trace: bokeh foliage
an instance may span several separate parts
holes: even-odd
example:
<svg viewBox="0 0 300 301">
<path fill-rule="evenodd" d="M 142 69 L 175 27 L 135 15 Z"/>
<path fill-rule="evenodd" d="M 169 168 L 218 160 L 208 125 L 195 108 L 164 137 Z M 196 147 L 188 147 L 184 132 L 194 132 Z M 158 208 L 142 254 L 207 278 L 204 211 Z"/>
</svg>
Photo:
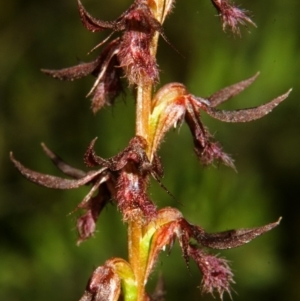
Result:
<svg viewBox="0 0 300 301">
<path fill-rule="evenodd" d="M 258 226 L 283 216 L 281 226 L 250 244 L 234 250 L 225 251 L 220 254 L 231 260 L 237 284 L 233 287 L 239 295 L 232 294 L 235 300 L 278 301 L 294 301 L 300 299 L 299 283 L 300 253 L 299 229 L 300 129 L 299 85 L 300 71 L 299 0 L 238 1 L 241 5 L 251 11 L 258 28 L 243 29 L 241 38 L 223 32 L 215 11 L 208 1 L 191 0 L 187 1 L 177 0 L 174 12 L 166 22 L 166 35 L 184 57 L 180 56 L 162 40 L 157 58 L 162 72 L 160 85 L 172 81 L 184 82 L 193 94 L 207 96 L 218 89 L 251 76 L 260 70 L 261 74 L 256 83 L 224 107 L 230 109 L 254 106 L 269 100 L 293 87 L 290 97 L 270 115 L 259 121 L 247 124 L 225 124 L 202 116 L 210 130 L 235 159 L 238 173 L 224 167 L 202 168 L 193 153 L 191 137 L 185 127 L 168 135 L 160 151 L 165 168 L 164 183 L 177 199 L 171 199 L 155 182 L 152 186 L 151 197 L 161 206 L 175 206 L 181 209 L 187 219 L 202 226 L 208 231 L 219 231 L 233 228 Z M 9 150 L 13 150 L 16 157 L 33 170 L 60 175 L 43 153 L 39 145 L 42 141 L 72 165 L 83 169 L 82 156 L 89 142 L 98 135 L 97 152 L 104 157 L 112 156 L 125 147 L 134 132 L 134 101 L 130 91 L 118 101 L 114 108 L 106 108 L 94 116 L 85 97 L 93 79 L 89 78 L 74 82 L 58 82 L 40 73 L 39 68 L 59 68 L 73 65 L 79 60 L 91 60 L 85 53 L 106 35 L 86 32 L 80 22 L 75 0 L 51 1 L 13 0 L 0 3 L 0 214 L 0 300 L 20 301 L 33 300 L 78 300 L 93 269 L 112 256 L 126 257 L 126 228 L 114 206 L 108 206 L 100 217 L 96 237 L 76 248 L 75 215 L 66 216 L 88 191 L 84 188 L 73 191 L 51 191 L 25 181 L 16 171 L 8 159 Z M 193 264 L 188 272 L 176 245 L 170 256 L 162 255 L 150 285 L 154 285 L 157 273 L 162 270 L 165 276 L 168 300 L 212 300 L 211 296 L 201 296 L 198 288 L 201 277 Z M 115 19 L 132 2 L 119 0 L 107 1 L 86 0 L 86 7 L 93 15 L 110 20 Z"/>
</svg>

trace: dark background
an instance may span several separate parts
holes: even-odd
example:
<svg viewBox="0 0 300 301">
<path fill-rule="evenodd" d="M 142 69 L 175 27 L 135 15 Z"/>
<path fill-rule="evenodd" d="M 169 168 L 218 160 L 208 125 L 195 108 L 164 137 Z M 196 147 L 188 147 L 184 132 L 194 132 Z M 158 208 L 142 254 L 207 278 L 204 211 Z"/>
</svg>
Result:
<svg viewBox="0 0 300 301">
<path fill-rule="evenodd" d="M 272 99 L 293 87 L 290 97 L 264 119 L 246 124 L 228 124 L 219 122 L 203 115 L 203 121 L 228 153 L 234 157 L 238 174 L 226 167 L 202 168 L 193 153 L 192 140 L 186 127 L 168 134 L 160 150 L 165 169 L 164 183 L 180 202 L 173 200 L 154 182 L 151 187 L 151 197 L 160 206 L 177 206 L 189 221 L 201 225 L 209 232 L 244 227 L 254 227 L 277 220 L 279 216 L 283 217 L 280 227 L 247 245 L 234 250 L 222 251 L 219 256 L 229 258 L 235 277 L 233 300 L 292 301 L 300 300 L 299 182 L 300 178 L 299 146 L 300 142 L 300 89 L 299 85 L 300 69 L 300 2 L 295 0 L 238 1 L 240 5 L 250 10 L 257 28 L 242 28 L 242 39 L 223 32 L 215 10 L 209 1 L 189 0 L 178 0 L 174 12 L 165 23 L 166 35 L 183 58 L 161 39 L 158 55 L 158 62 L 162 72 L 159 86 L 172 81 L 183 82 L 193 94 L 205 97 L 221 88 L 251 76 L 259 70 L 261 74 L 254 85 L 223 107 L 229 109 L 256 106 Z M 126 244 L 126 227 L 115 207 L 109 204 L 100 217 L 95 237 L 77 247 L 75 226 L 76 214 L 67 216 L 83 198 L 88 188 L 71 191 L 54 191 L 29 183 L 16 172 L 8 158 L 9 151 L 13 150 L 16 158 L 32 169 L 51 174 L 60 175 L 43 153 L 39 143 L 43 141 L 72 165 L 84 169 L 82 158 L 88 143 L 98 135 L 97 153 L 108 158 L 123 149 L 134 132 L 134 101 L 130 91 L 112 108 L 107 107 L 95 115 L 91 113 L 89 101 L 85 96 L 94 81 L 92 77 L 73 82 L 60 82 L 43 75 L 39 68 L 60 68 L 74 65 L 80 60 L 91 60 L 95 54 L 86 57 L 86 53 L 108 34 L 92 34 L 84 29 L 79 19 L 75 0 L 50 1 L 32 0 L 11 0 L 0 2 L 0 262 L 0 300 L 19 301 L 35 300 L 52 301 L 67 301 L 78 300 L 93 269 L 112 256 L 127 257 Z M 162 270 L 165 277 L 168 300 L 213 300 L 212 296 L 202 296 L 198 288 L 202 277 L 194 265 L 188 271 L 176 243 L 170 257 L 162 254 L 150 282 L 150 289 L 155 283 L 158 272 Z M 131 1 L 107 1 L 85 0 L 84 5 L 94 16 L 108 20 L 114 20 L 130 5 Z"/>
</svg>

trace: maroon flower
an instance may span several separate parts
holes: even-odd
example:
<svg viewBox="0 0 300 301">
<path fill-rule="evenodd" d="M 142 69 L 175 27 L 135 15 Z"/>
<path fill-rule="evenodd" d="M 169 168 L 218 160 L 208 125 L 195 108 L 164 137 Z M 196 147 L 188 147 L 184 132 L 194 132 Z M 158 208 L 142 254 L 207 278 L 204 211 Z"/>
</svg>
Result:
<svg viewBox="0 0 300 301">
<path fill-rule="evenodd" d="M 177 83 L 171 83 L 164 86 L 156 93 L 152 102 L 152 110 L 150 118 L 150 126 L 151 130 L 150 141 L 150 146 L 151 152 L 156 151 L 166 132 L 171 128 L 181 124 L 185 120 L 189 127 L 193 137 L 194 145 L 194 149 L 201 163 L 205 165 L 211 164 L 215 161 L 223 163 L 228 166 L 234 168 L 233 160 L 224 152 L 219 144 L 213 140 L 212 136 L 202 122 L 200 114 L 203 110 L 212 117 L 224 122 L 233 122 L 235 123 L 252 121 L 263 117 L 269 113 L 279 104 L 288 97 L 291 89 L 282 95 L 265 104 L 252 108 L 229 111 L 216 109 L 216 107 L 231 98 L 240 93 L 251 84 L 258 77 L 258 72 L 255 76 L 222 89 L 207 98 L 197 97 L 189 93 L 184 85 Z"/>
<path fill-rule="evenodd" d="M 27 168 L 15 159 L 11 153 L 10 157 L 15 166 L 24 177 L 33 182 L 39 185 L 55 189 L 74 189 L 89 184 L 93 185 L 91 190 L 75 210 L 82 209 L 87 212 L 77 220 L 77 228 L 79 235 L 78 244 L 90 237 L 94 234 L 98 217 L 105 205 L 112 199 L 116 201 L 118 208 L 121 212 L 125 221 L 133 219 L 142 215 L 146 220 L 151 220 L 156 214 L 156 207 L 147 195 L 147 190 L 150 174 L 160 183 L 160 179 L 164 173 L 159 159 L 156 155 L 152 163 L 149 161 L 145 152 L 146 142 L 142 137 L 136 136 L 129 142 L 129 146 L 127 147 L 117 155 L 109 159 L 104 159 L 96 155 L 93 149 L 96 139 L 92 141 L 84 157 L 84 161 L 88 167 L 101 166 L 101 168 L 97 170 L 86 172 L 76 169 L 68 165 L 59 157 L 42 144 L 44 150 L 46 154 L 62 172 L 73 179 L 66 179 L 33 171 Z"/>
<path fill-rule="evenodd" d="M 79 0 L 78 3 L 80 15 L 83 25 L 89 30 L 93 32 L 102 31 L 109 28 L 115 32 L 123 32 L 119 46 L 119 51 L 117 55 L 120 65 L 123 69 L 130 84 L 135 84 L 152 83 L 158 81 L 158 70 L 155 58 L 151 53 L 151 42 L 155 32 L 159 32 L 164 37 L 162 26 L 154 17 L 146 0 L 135 0 L 133 4 L 118 18 L 114 21 L 109 22 L 96 19 L 87 12 Z"/>
<path fill-rule="evenodd" d="M 62 172 L 73 179 L 66 179 L 54 176 L 44 174 L 33 171 L 25 167 L 13 157 L 11 152 L 10 157 L 15 166 L 23 176 L 32 182 L 45 187 L 56 189 L 74 189 L 89 184 L 93 186 L 90 191 L 76 208 L 75 210 L 82 209 L 86 211 L 84 215 L 78 218 L 77 223 L 77 228 L 79 236 L 77 243 L 79 244 L 86 239 L 94 235 L 95 225 L 100 214 L 105 205 L 111 200 L 114 194 L 113 187 L 114 187 L 115 179 L 108 169 L 104 167 L 98 170 L 87 172 L 82 171 L 72 167 L 64 162 L 61 158 L 56 155 L 43 144 L 42 145 L 45 153 Z M 97 190 L 97 193 L 94 197 L 94 195 Z"/>
<path fill-rule="evenodd" d="M 146 273 L 147 278 L 149 276 L 157 260 L 159 254 L 161 250 L 170 250 L 172 247 L 176 238 L 178 239 L 186 264 L 189 265 L 189 259 L 192 258 L 196 263 L 203 276 L 201 286 L 204 293 L 213 293 L 217 291 L 222 299 L 224 291 L 230 294 L 230 286 L 233 282 L 233 275 L 227 261 L 215 255 L 208 254 L 203 248 L 219 249 L 226 249 L 239 247 L 249 242 L 259 236 L 269 231 L 280 224 L 281 217 L 278 221 L 260 227 L 254 228 L 232 230 L 216 233 L 207 233 L 204 229 L 199 226 L 191 224 L 182 216 L 181 212 L 173 208 L 165 208 L 158 211 L 156 220 L 153 224 L 156 230 L 151 239 L 151 245 Z"/>
</svg>

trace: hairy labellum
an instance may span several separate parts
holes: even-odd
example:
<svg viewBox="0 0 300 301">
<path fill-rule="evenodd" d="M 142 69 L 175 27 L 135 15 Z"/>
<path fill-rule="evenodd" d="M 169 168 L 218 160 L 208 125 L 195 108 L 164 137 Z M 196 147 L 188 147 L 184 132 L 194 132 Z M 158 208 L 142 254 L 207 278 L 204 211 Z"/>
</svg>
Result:
<svg viewBox="0 0 300 301">
<path fill-rule="evenodd" d="M 130 31 L 125 33 L 124 34 L 123 39 L 120 50 L 119 55 L 120 64 L 123 69 L 130 84 L 138 84 L 136 85 L 147 84 L 157 82 L 159 76 L 156 61 L 150 53 L 150 46 L 152 38 L 154 33 L 149 36 L 149 33 Z"/>
<path fill-rule="evenodd" d="M 218 257 L 214 255 L 207 254 L 202 250 L 193 247 L 189 247 L 189 254 L 194 260 L 203 274 L 201 285 L 202 293 L 209 293 L 213 295 L 216 290 L 222 300 L 224 292 L 227 292 L 231 297 L 230 288 L 230 284 L 234 282 L 233 278 L 233 274 L 226 260 Z"/>
<path fill-rule="evenodd" d="M 245 10 L 239 8 L 230 3 L 230 0 L 211 0 L 213 4 L 217 10 L 219 14 L 223 24 L 223 30 L 225 31 L 228 26 L 234 34 L 240 34 L 240 31 L 239 26 L 248 23 L 254 26 L 256 26 L 254 22 L 249 18 L 247 14 L 248 12 Z"/>
</svg>

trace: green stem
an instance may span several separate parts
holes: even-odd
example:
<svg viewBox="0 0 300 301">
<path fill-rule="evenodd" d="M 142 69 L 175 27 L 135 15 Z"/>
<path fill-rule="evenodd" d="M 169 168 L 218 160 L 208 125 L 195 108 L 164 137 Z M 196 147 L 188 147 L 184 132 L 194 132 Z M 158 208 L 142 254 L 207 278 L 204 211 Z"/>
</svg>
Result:
<svg viewBox="0 0 300 301">
<path fill-rule="evenodd" d="M 151 111 L 152 86 L 153 85 L 149 84 L 147 85 L 141 85 L 137 87 L 136 111 L 136 135 L 137 135 L 144 137 L 148 142 L 149 122 L 149 118 Z"/>
<path fill-rule="evenodd" d="M 129 261 L 135 276 L 137 287 L 137 301 L 143 301 L 146 299 L 145 286 L 146 282 L 145 275 L 147 264 L 147 256 L 141 252 L 141 243 L 143 236 L 143 217 L 141 212 L 139 212 L 138 216 L 139 217 L 128 223 L 128 245 Z M 151 84 L 142 84 L 137 87 L 136 110 L 136 125 L 135 134 L 144 137 L 148 142 L 149 128 L 149 119 L 151 112 L 151 105 L 153 85 Z M 156 2 L 155 11 L 153 9 L 153 14 L 157 20 L 161 21 L 163 10 L 165 0 L 149 0 L 149 6 L 152 10 L 153 6 L 150 4 Z M 159 33 L 156 33 L 153 38 L 150 51 L 152 56 L 156 56 Z M 149 158 L 150 158 L 149 150 L 146 151 Z"/>
<path fill-rule="evenodd" d="M 137 301 L 144 301 L 145 292 L 144 281 L 143 279 L 145 262 L 141 262 L 140 242 L 143 236 L 142 230 L 142 226 L 141 221 L 135 220 L 129 222 L 128 229 L 128 246 L 129 258 L 129 262 L 134 273 L 137 287 Z"/>
</svg>

